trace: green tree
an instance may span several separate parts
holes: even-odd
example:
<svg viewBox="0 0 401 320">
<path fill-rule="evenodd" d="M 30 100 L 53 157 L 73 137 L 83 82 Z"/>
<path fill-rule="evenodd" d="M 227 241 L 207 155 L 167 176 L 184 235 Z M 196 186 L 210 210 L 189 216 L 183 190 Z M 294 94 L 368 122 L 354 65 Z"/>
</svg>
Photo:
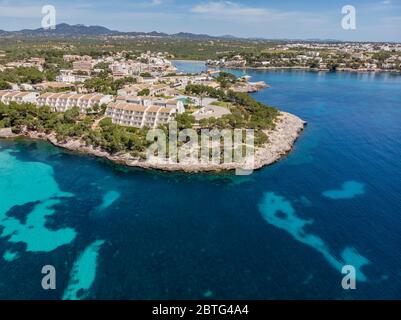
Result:
<svg viewBox="0 0 401 320">
<path fill-rule="evenodd" d="M 150 94 L 150 90 L 147 88 L 144 89 L 139 92 L 138 91 L 138 96 L 149 96 Z"/>
<path fill-rule="evenodd" d="M 65 112 L 64 111 L 63 117 L 65 122 L 68 123 L 72 124 L 76 123 L 80 115 L 79 111 L 80 110 L 76 107 L 70 109 Z"/>
<path fill-rule="evenodd" d="M 216 79 L 216 80 L 220 85 L 223 88 L 227 88 L 231 86 L 229 85 L 235 84 L 237 81 L 237 77 L 234 75 L 230 73 L 226 72 L 220 72 L 219 76 Z"/>
<path fill-rule="evenodd" d="M 187 129 L 192 128 L 195 123 L 195 117 L 188 113 L 184 113 L 182 114 L 178 114 L 176 117 L 177 125 L 178 129 L 182 130 L 183 129 Z"/>
<path fill-rule="evenodd" d="M 0 90 L 5 90 L 10 89 L 12 88 L 10 84 L 5 81 L 0 80 Z"/>
</svg>

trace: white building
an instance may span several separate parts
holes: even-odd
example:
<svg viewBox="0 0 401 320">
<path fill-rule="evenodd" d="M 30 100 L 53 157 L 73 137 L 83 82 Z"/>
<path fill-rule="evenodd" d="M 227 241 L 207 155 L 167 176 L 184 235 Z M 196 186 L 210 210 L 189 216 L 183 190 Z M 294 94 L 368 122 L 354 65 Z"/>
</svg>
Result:
<svg viewBox="0 0 401 320">
<path fill-rule="evenodd" d="M 33 91 L 34 89 L 32 85 L 30 84 L 22 83 L 24 84 L 20 84 L 20 88 L 24 91 Z"/>
<path fill-rule="evenodd" d="M 56 77 L 56 81 L 58 82 L 65 83 L 82 83 L 86 81 L 86 80 L 90 78 L 90 76 L 86 75 L 81 75 L 75 74 L 74 75 L 73 70 L 61 70 L 60 73 L 60 75 Z"/>
<path fill-rule="evenodd" d="M 171 88 L 169 85 L 165 84 L 150 84 L 143 83 L 139 84 L 125 85 L 124 88 L 117 91 L 117 94 L 121 96 L 128 96 L 126 95 L 136 96 L 142 91 L 146 90 L 147 89 L 149 90 L 149 94 L 150 96 L 161 95 L 167 95 L 169 91 Z"/>
<path fill-rule="evenodd" d="M 123 102 L 135 104 L 145 106 L 147 107 L 152 105 L 161 107 L 170 108 L 176 108 L 178 114 L 179 113 L 180 114 L 185 112 L 184 102 L 180 99 L 161 99 L 149 96 L 145 97 L 139 96 L 120 96 L 116 98 L 117 102 Z"/>
<path fill-rule="evenodd" d="M 53 111 L 60 112 L 64 112 L 74 107 L 78 107 L 81 113 L 87 113 L 89 109 L 96 105 L 100 105 L 110 103 L 112 100 L 112 96 L 108 95 L 96 94 L 98 93 L 90 94 L 64 93 L 45 93 L 38 97 L 37 102 L 38 106 L 47 106 L 51 107 Z"/>
<path fill-rule="evenodd" d="M 159 106 L 146 106 L 138 104 L 121 102 L 110 103 L 106 111 L 106 116 L 110 117 L 113 123 L 115 124 L 140 128 L 146 127 L 151 128 L 155 128 L 162 124 L 166 124 L 173 120 L 177 112 L 176 108 L 163 107 Z"/>
<path fill-rule="evenodd" d="M 39 95 L 38 93 L 34 92 L 27 92 L 13 91 L 3 90 L 1 91 L 0 92 L 0 102 L 7 105 L 11 102 L 20 103 L 33 103 L 35 104 Z"/>
</svg>

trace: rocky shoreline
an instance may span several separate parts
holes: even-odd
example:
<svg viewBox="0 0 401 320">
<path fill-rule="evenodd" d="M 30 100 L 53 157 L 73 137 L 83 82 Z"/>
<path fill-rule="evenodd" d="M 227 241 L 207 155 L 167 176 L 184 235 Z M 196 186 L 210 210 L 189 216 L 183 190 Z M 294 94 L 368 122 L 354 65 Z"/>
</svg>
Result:
<svg viewBox="0 0 401 320">
<path fill-rule="evenodd" d="M 247 82 L 249 83 L 243 83 L 240 85 L 238 85 L 238 84 L 233 87 L 232 88 L 233 91 L 238 92 L 252 93 L 257 92 L 270 87 L 270 85 L 266 84 L 266 83 L 262 81 L 260 82 L 253 83 Z"/>
<path fill-rule="evenodd" d="M 153 169 L 165 171 L 181 171 L 189 173 L 228 171 L 242 169 L 242 165 L 235 163 L 211 164 L 212 163 L 203 164 L 196 161 L 187 161 L 183 163 L 174 163 L 155 161 L 150 161 L 133 157 L 130 153 L 111 154 L 100 149 L 85 145 L 85 143 L 79 140 L 70 140 L 64 143 L 58 142 L 54 134 L 47 135 L 42 133 L 27 131 L 20 134 L 14 134 L 10 128 L 0 129 L 0 138 L 7 139 L 13 139 L 18 137 L 22 137 L 47 141 L 56 146 L 71 151 L 90 155 L 109 160 L 113 162 L 131 167 L 137 167 L 147 169 Z M 296 141 L 306 126 L 306 122 L 294 115 L 285 112 L 281 112 L 277 119 L 276 126 L 274 130 L 265 131 L 269 138 L 269 142 L 262 146 L 256 149 L 254 161 L 251 169 L 255 170 L 274 163 L 286 156 L 293 148 Z"/>
<path fill-rule="evenodd" d="M 245 66 L 247 67 L 239 67 L 231 66 L 223 67 L 211 66 L 207 67 L 214 68 L 223 68 L 237 70 L 242 70 L 247 71 L 245 70 L 264 71 L 276 71 L 295 70 L 317 72 L 330 72 L 330 69 L 324 68 L 313 68 L 302 66 L 289 66 L 277 67 L 271 66 L 251 67 Z M 337 68 L 334 72 L 341 72 L 364 73 L 382 73 L 397 74 L 401 74 L 401 71 L 396 70 L 376 69 L 363 69 L 341 68 Z"/>
</svg>

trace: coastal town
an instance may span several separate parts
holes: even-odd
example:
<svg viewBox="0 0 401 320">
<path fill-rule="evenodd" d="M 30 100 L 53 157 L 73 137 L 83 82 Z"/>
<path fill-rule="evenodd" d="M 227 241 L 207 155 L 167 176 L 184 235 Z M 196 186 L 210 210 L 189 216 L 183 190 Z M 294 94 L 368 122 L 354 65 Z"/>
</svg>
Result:
<svg viewBox="0 0 401 320">
<path fill-rule="evenodd" d="M 173 62 L 175 56 L 168 52 L 134 52 L 129 50 L 94 52 L 87 54 L 80 54 L 64 49 L 41 51 L 36 55 L 15 59 L 16 53 L 12 51 L 0 51 L 0 137 L 7 138 L 19 136 L 46 140 L 60 147 L 101 157 L 126 165 L 172 171 L 179 170 L 191 172 L 229 170 L 238 169 L 238 163 L 195 164 L 191 162 L 170 163 L 168 158 L 163 162 L 153 163 L 145 160 L 145 153 L 150 144 L 146 137 L 150 129 L 161 129 L 166 131 L 172 122 L 177 122 L 180 129 L 207 130 L 219 129 L 240 130 L 255 129 L 255 156 L 253 170 L 278 161 L 290 151 L 306 124 L 302 119 L 256 101 L 248 94 L 269 88 L 266 82 L 255 82 L 247 75 L 237 77 L 225 69 L 276 69 L 299 68 L 329 72 L 340 71 L 373 72 L 399 72 L 401 61 L 401 45 L 392 43 L 383 44 L 363 43 L 327 43 L 302 42 L 279 44 L 257 54 L 233 52 L 221 54 L 220 59 L 206 61 L 204 70 L 193 73 L 179 72 Z"/>
<path fill-rule="evenodd" d="M 156 128 L 173 120 L 180 114 L 189 114 L 195 118 L 196 125 L 209 119 L 219 119 L 232 113 L 231 106 L 210 95 L 210 92 L 189 92 L 187 86 L 199 86 L 215 90 L 230 90 L 241 93 L 250 93 L 265 89 L 270 86 L 263 82 L 252 82 L 249 76 L 238 78 L 229 73 L 220 70 L 221 68 L 242 69 L 250 68 L 263 69 L 278 69 L 297 68 L 324 71 L 389 72 L 401 72 L 401 44 L 393 43 L 354 43 L 291 42 L 275 45 L 256 54 L 234 52 L 220 53 L 220 59 L 206 61 L 206 66 L 203 72 L 192 74 L 179 73 L 172 62 L 175 56 L 167 52 L 143 52 L 137 55 L 130 51 L 108 52 L 102 55 L 84 55 L 64 53 L 53 63 L 54 57 L 34 56 L 18 60 L 12 59 L 7 51 L 0 51 L 0 102 L 6 105 L 13 103 L 29 103 L 39 106 L 49 106 L 53 112 L 64 112 L 76 107 L 81 114 L 93 114 L 103 110 L 104 115 L 110 118 L 114 124 L 139 128 Z"/>
<path fill-rule="evenodd" d="M 255 158 L 253 170 L 278 161 L 290 151 L 306 124 L 302 119 L 255 101 L 249 94 L 270 87 L 266 82 L 255 82 L 248 76 L 237 77 L 225 69 L 276 69 L 299 68 L 329 72 L 338 71 L 373 72 L 399 72 L 401 61 L 401 45 L 392 43 L 383 44 L 363 43 L 327 43 L 302 42 L 279 44 L 256 54 L 233 52 L 225 53 L 217 60 L 206 61 L 204 70 L 192 74 L 179 72 L 173 62 L 176 56 L 167 52 L 135 52 L 127 50 L 87 54 L 78 54 L 64 50 L 27 57 L 13 60 L 12 52 L 0 51 L 0 106 L 3 111 L 0 115 L 0 137 L 23 136 L 48 140 L 57 146 L 106 158 L 126 165 L 165 170 L 181 170 L 190 172 L 238 169 L 236 163 L 198 165 L 191 162 L 172 163 L 164 162 L 152 163 L 144 159 L 149 143 L 146 139 L 149 130 L 159 128 L 166 130 L 171 122 L 177 122 L 179 127 L 197 130 L 230 129 L 255 129 Z M 18 106 L 27 106 L 27 110 L 20 110 Z M 49 110 L 56 115 L 48 115 L 45 110 Z M 33 106 L 40 111 L 31 110 L 29 106 Z M 24 116 L 29 112 L 34 114 L 30 117 Z M 12 113 L 11 108 L 18 108 Z"/>
<path fill-rule="evenodd" d="M 185 89 L 189 84 L 206 86 L 215 89 L 223 87 L 231 89 L 237 92 L 253 92 L 268 87 L 264 82 L 251 83 L 247 77 L 239 79 L 233 78 L 228 80 L 217 71 L 209 70 L 199 74 L 189 75 L 180 73 L 167 58 L 167 53 L 143 53 L 135 59 L 125 59 L 127 52 L 121 52 L 111 56 L 99 57 L 95 59 L 89 56 L 69 55 L 63 55 L 63 61 L 71 64 L 71 69 L 61 69 L 53 81 L 35 81 L 29 78 L 28 82 L 16 83 L 2 81 L 2 89 L 0 93 L 0 102 L 7 105 L 12 102 L 21 103 L 30 103 L 40 106 L 49 106 L 54 112 L 64 112 L 75 107 L 79 109 L 80 113 L 90 113 L 101 106 L 107 106 L 106 115 L 110 117 L 116 124 L 141 128 L 154 128 L 161 124 L 167 123 L 174 119 L 174 115 L 185 113 L 189 108 L 197 120 L 208 118 L 218 118 L 231 113 L 229 109 L 219 105 L 218 100 L 209 98 L 204 99 L 200 96 L 185 95 Z M 16 70 L 18 72 L 31 72 L 33 68 L 39 72 L 43 72 L 46 61 L 42 58 L 33 57 L 22 61 L 12 61 L 0 67 L 0 72 L 5 73 Z M 100 82 L 105 79 L 118 84 L 114 92 L 107 93 L 107 89 L 92 86 L 92 82 Z"/>
<path fill-rule="evenodd" d="M 238 163 L 193 164 L 193 161 L 177 163 L 145 161 L 145 154 L 148 147 L 147 134 L 150 129 L 161 129 L 166 131 L 172 122 L 176 122 L 181 129 L 207 130 L 220 129 L 255 130 L 255 157 L 252 169 L 257 169 L 278 161 L 290 151 L 306 124 L 302 119 L 255 101 L 249 94 L 270 87 L 266 82 L 255 82 L 248 76 L 237 77 L 225 69 L 279 69 L 296 68 L 325 71 L 388 72 L 399 72 L 401 61 L 401 45 L 390 43 L 385 44 L 351 43 L 324 43 L 304 42 L 279 44 L 256 54 L 233 52 L 221 54 L 220 59 L 206 61 L 204 70 L 194 73 L 179 72 L 173 62 L 176 56 L 167 52 L 134 52 L 129 50 L 97 52 L 90 54 L 79 54 L 65 50 L 51 51 L 15 60 L 13 51 L 0 51 L 0 137 L 7 138 L 19 136 L 46 140 L 60 147 L 101 157 L 130 166 L 174 171 L 179 170 L 190 172 L 230 170 L 238 169 Z"/>
<path fill-rule="evenodd" d="M 282 302 L 307 302 L 311 314 L 310 302 L 396 300 L 401 298 L 400 256 L 401 228 L 401 0 L 316 1 L 310 0 L 269 1 L 253 0 L 56 0 L 52 1 L 0 0 L 0 302 L 37 301 L 41 314 L 50 312 L 41 302 L 65 301 L 69 309 L 75 304 L 99 305 L 122 301 L 138 319 L 223 318 L 240 315 L 247 319 L 262 319 L 272 312 L 271 305 L 277 305 L 279 314 L 287 310 Z M 11 312 L 20 311 L 13 303 Z M 332 309 L 343 311 L 337 304 Z"/>
<path fill-rule="evenodd" d="M 241 164 L 235 162 L 194 164 L 193 159 L 188 162 L 171 163 L 171 158 L 156 162 L 145 161 L 146 149 L 151 144 L 146 140 L 149 130 L 159 128 L 167 131 L 169 123 L 175 121 L 180 129 L 206 130 L 221 129 L 242 130 L 255 129 L 256 157 L 251 169 L 256 169 L 275 162 L 291 151 L 293 145 L 306 123 L 297 117 L 257 102 L 248 94 L 269 87 L 265 82 L 252 82 L 249 76 L 239 77 L 224 71 L 205 68 L 204 72 L 189 74 L 179 72 L 170 59 L 171 54 L 146 52 L 134 57 L 130 52 L 124 51 L 101 56 L 63 54 L 60 64 L 51 66 L 58 71 L 51 82 L 46 71 L 50 66 L 43 57 L 32 57 L 22 60 L 8 62 L 0 69 L 0 138 L 24 137 L 47 140 L 59 147 L 105 158 L 125 165 L 173 171 L 180 170 L 189 172 L 231 170 L 238 169 Z M 236 152 L 233 144 L 231 152 Z"/>
<path fill-rule="evenodd" d="M 243 53 L 237 52 L 221 53 L 218 59 L 214 60 L 208 60 L 207 65 L 211 67 L 245 69 L 249 68 L 258 69 L 304 69 L 320 71 L 337 71 L 360 72 L 386 72 L 401 73 L 401 44 L 397 43 L 365 43 L 329 42 L 325 43 L 317 42 L 294 42 L 292 43 L 279 44 L 264 50 L 256 54 L 247 52 Z"/>
</svg>

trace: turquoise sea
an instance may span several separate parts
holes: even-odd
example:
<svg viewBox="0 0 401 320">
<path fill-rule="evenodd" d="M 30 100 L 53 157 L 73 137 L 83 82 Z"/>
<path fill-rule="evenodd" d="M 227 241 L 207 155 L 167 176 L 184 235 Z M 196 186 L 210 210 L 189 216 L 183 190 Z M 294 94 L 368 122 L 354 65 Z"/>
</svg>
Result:
<svg viewBox="0 0 401 320">
<path fill-rule="evenodd" d="M 308 127 L 296 144 L 294 151 L 282 161 L 246 177 L 237 177 L 231 174 L 175 174 L 124 168 L 105 161 L 64 151 L 45 143 L 26 140 L 10 141 L 0 140 L 0 299 L 374 299 L 401 299 L 401 77 L 389 74 L 318 73 L 300 71 L 248 72 L 254 81 L 264 80 L 273 87 L 253 95 L 258 100 L 296 114 L 308 122 Z M 42 290 L 42 268 L 45 264 L 54 266 L 57 273 L 56 290 Z M 344 290 L 341 285 L 343 265 L 353 265 L 357 273 L 356 290 Z M 179 62 L 179 69 L 191 71 L 205 67 L 200 64 Z"/>
</svg>

